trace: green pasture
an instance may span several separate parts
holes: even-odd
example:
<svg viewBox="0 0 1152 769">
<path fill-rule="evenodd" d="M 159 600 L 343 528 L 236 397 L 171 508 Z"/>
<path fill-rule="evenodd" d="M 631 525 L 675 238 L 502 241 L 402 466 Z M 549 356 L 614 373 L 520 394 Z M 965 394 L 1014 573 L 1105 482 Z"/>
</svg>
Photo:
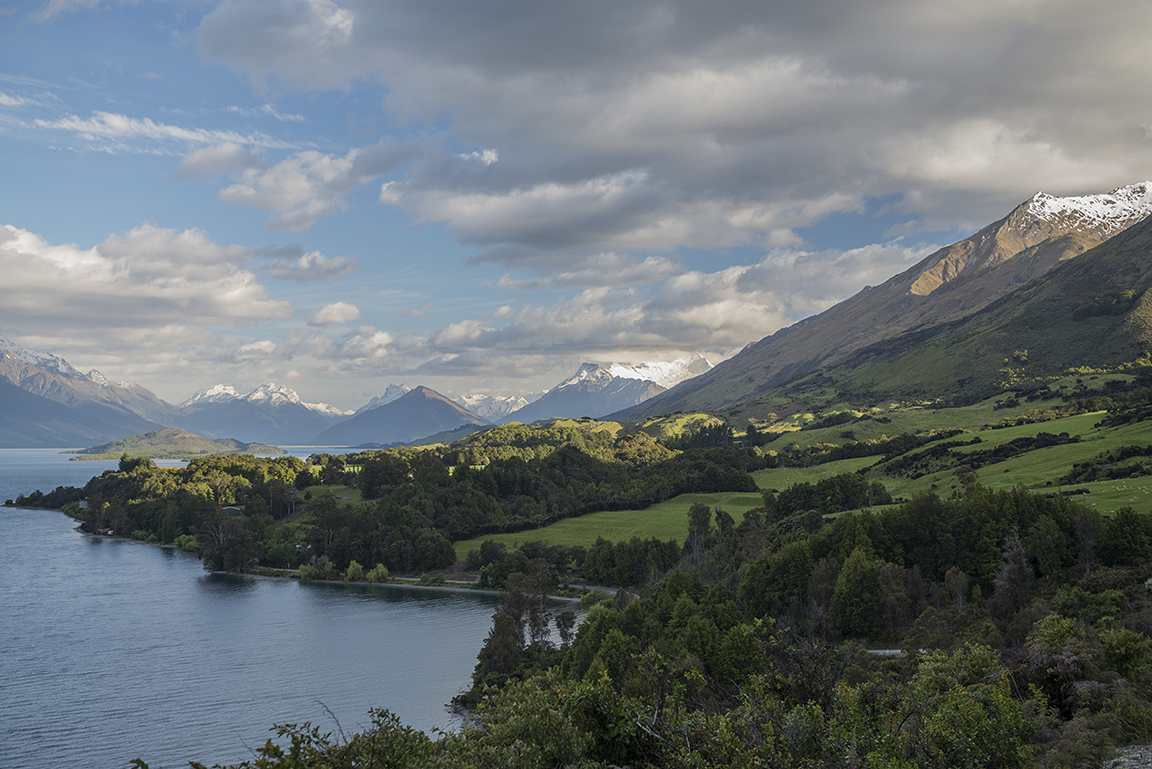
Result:
<svg viewBox="0 0 1152 769">
<path fill-rule="evenodd" d="M 1127 445 L 1152 443 L 1152 423 L 1146 422 L 1105 429 L 1094 427 L 1104 413 L 1092 413 L 1062 419 L 976 433 L 983 440 L 980 444 L 955 448 L 960 454 L 993 448 L 1020 437 L 1031 437 L 1041 432 L 1081 435 L 1081 442 L 1038 449 L 1004 461 L 984 466 L 977 471 L 978 483 L 996 489 L 1020 486 L 1038 491 L 1058 490 L 1061 485 L 1058 480 L 1072 468 L 1073 464 L 1090 460 L 1102 453 Z M 883 483 L 893 496 L 910 497 L 930 491 L 946 497 L 961 488 L 953 467 L 912 480 L 881 475 L 879 469 L 871 476 Z M 1101 500 L 1100 512 L 1112 512 L 1128 503 Z M 1093 487 L 1097 484 L 1075 484 L 1079 486 Z"/>
<path fill-rule="evenodd" d="M 813 483 L 826 478 L 846 473 L 852 473 L 869 466 L 879 460 L 879 455 L 841 460 L 807 467 L 786 467 L 761 470 L 751 473 L 758 486 L 762 489 L 770 489 L 783 490 L 797 484 L 806 482 Z"/>
<path fill-rule="evenodd" d="M 701 503 L 714 508 L 719 505 L 739 524 L 745 511 L 762 506 L 762 498 L 758 493 L 737 492 L 728 493 L 686 494 L 641 510 L 604 511 L 562 520 L 542 528 L 506 534 L 494 534 L 454 543 L 458 559 L 464 559 L 470 550 L 478 549 L 483 540 L 494 540 L 504 543 L 510 548 L 529 541 L 543 540 L 552 545 L 591 546 L 600 537 L 614 542 L 630 540 L 634 537 L 683 541 L 687 528 L 687 513 L 692 504 Z"/>
<path fill-rule="evenodd" d="M 1088 488 L 1091 494 L 1074 496 L 1074 500 L 1102 514 L 1112 514 L 1124 507 L 1130 507 L 1138 513 L 1149 513 L 1152 509 L 1152 477 L 1147 476 L 1113 481 L 1100 481 L 1076 485 L 1075 488 Z"/>
</svg>

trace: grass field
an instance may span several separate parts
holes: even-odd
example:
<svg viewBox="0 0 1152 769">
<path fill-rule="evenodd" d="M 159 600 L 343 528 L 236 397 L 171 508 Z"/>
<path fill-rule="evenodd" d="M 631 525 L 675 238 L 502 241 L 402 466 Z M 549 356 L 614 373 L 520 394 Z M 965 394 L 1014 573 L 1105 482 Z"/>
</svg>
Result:
<svg viewBox="0 0 1152 769">
<path fill-rule="evenodd" d="M 457 557 L 463 559 L 470 550 L 478 549 L 482 542 L 489 539 L 504 543 L 510 548 L 527 541 L 542 540 L 554 545 L 574 545 L 591 546 L 599 536 L 611 541 L 625 541 L 635 537 L 682 541 L 687 531 L 687 513 L 692 504 L 702 503 L 714 508 L 719 504 L 738 524 L 746 511 L 762 505 L 762 499 L 758 493 L 686 494 L 641 510 L 604 511 L 563 520 L 543 528 L 507 534 L 499 534 L 455 542 Z"/>
</svg>

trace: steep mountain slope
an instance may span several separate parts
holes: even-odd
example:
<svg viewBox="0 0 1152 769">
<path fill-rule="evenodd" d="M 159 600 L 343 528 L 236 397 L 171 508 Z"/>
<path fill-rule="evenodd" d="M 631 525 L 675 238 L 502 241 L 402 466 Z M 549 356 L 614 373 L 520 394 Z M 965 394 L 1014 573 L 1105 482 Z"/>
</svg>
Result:
<svg viewBox="0 0 1152 769">
<path fill-rule="evenodd" d="M 378 444 L 382 445 L 411 442 L 434 434 L 452 430 L 466 424 L 483 425 L 489 423 L 444 396 L 426 387 L 418 386 L 396 400 L 374 409 L 362 412 L 320 433 L 308 444 L 324 446 L 358 446 L 366 444 Z"/>
<path fill-rule="evenodd" d="M 178 410 L 143 387 L 132 383 L 110 381 L 94 370 L 86 374 L 79 372 L 63 359 L 54 355 L 28 350 L 0 337 L 0 376 L 27 391 L 82 411 L 90 409 L 107 419 L 118 413 L 125 414 L 126 426 L 134 423 L 139 428 L 146 424 L 169 424 L 178 419 Z"/>
<path fill-rule="evenodd" d="M 1152 218 L 1130 228 L 1074 260 L 1063 263 L 1040 278 L 964 318 L 907 333 L 867 347 L 779 390 L 784 393 L 799 393 L 808 388 L 835 388 L 842 396 L 855 398 L 951 396 L 961 400 L 972 400 L 996 393 L 1007 382 L 1059 374 L 1070 368 L 1111 366 L 1144 357 L 1152 348 Z"/>
<path fill-rule="evenodd" d="M 803 320 L 753 344 L 707 373 L 679 385 L 640 406 L 612 415 L 618 418 L 637 418 L 681 411 L 714 410 L 745 401 L 852 352 L 913 329 L 921 329 L 969 315 L 1044 274 L 1062 262 L 1075 257 L 1152 215 L 1152 183 L 1147 182 L 1120 188 L 1106 195 L 1059 198 L 1039 193 L 1005 217 L 964 240 L 933 253 L 918 264 L 878 286 L 868 287 L 849 299 L 816 316 Z"/>
<path fill-rule="evenodd" d="M 77 372 L 78 379 L 74 380 L 64 375 L 42 370 L 6 353 L 0 359 L 0 381 L 32 396 L 35 400 L 20 399 L 10 392 L 0 406 L 0 411 L 14 432 L 8 437 L 0 436 L 0 441 L 11 446 L 76 446 L 75 438 L 85 444 L 118 438 L 156 429 L 162 425 L 141 416 L 122 402 L 115 391 L 107 401 L 100 397 L 100 385 Z M 25 421 L 31 416 L 34 422 L 44 419 L 42 436 L 24 431 L 32 426 Z M 52 409 L 42 401 L 59 405 L 61 409 Z M 154 398 L 147 390 L 139 389 Z M 24 413 L 21 408 L 32 409 Z M 117 387 L 121 392 L 127 388 Z"/>
<path fill-rule="evenodd" d="M 200 391 L 180 406 L 181 426 L 206 437 L 233 438 L 246 442 L 281 444 L 302 444 L 322 430 L 348 418 L 350 414 L 325 404 L 305 404 L 294 391 L 287 387 L 270 383 L 261 386 L 246 394 L 242 394 L 229 385 L 218 385 Z"/>
<path fill-rule="evenodd" d="M 90 445 L 94 442 L 124 437 L 133 434 L 133 425 L 142 423 L 155 430 L 155 426 L 134 416 L 127 420 L 122 413 L 107 413 L 95 408 L 75 409 L 50 399 L 26 391 L 0 376 L 0 448 L 64 448 Z"/>
<path fill-rule="evenodd" d="M 574 375 L 550 390 L 539 399 L 501 418 L 500 423 L 519 422 L 530 423 L 543 419 L 586 416 L 595 417 L 642 403 L 665 389 L 654 382 L 644 379 L 636 378 L 633 370 L 615 367 L 616 373 L 630 373 L 634 376 L 618 376 L 613 373 L 613 367 L 585 362 Z"/>
</svg>

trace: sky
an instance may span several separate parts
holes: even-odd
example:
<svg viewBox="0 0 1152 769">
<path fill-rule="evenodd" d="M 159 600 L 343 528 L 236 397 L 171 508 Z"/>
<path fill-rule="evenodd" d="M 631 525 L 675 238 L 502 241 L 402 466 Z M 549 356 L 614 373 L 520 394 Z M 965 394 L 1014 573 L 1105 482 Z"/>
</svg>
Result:
<svg viewBox="0 0 1152 769">
<path fill-rule="evenodd" d="M 939 247 L 966 237 L 1040 191 L 1058 195 L 1089 194 L 1152 178 L 1152 4 L 1142 0 L 819 0 L 541 3 L 516 0 L 0 0 L 0 336 L 115 380 L 137 382 L 175 404 L 218 382 L 245 390 L 270 381 L 294 388 L 304 400 L 355 409 L 393 383 L 427 386 L 449 395 L 530 393 L 547 390 L 587 362 L 641 363 L 703 353 L 714 361 L 910 267 Z"/>
</svg>

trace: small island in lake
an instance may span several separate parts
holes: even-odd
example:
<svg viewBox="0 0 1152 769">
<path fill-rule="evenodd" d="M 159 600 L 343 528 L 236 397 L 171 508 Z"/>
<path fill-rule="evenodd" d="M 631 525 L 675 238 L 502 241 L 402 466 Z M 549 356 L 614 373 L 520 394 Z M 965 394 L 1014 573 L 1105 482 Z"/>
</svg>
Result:
<svg viewBox="0 0 1152 769">
<path fill-rule="evenodd" d="M 280 455 L 287 453 L 278 447 L 254 443 L 245 443 L 235 439 L 211 439 L 174 428 L 167 428 L 94 446 L 68 453 L 78 454 L 72 460 L 99 460 L 116 459 L 126 453 L 132 456 L 154 459 L 182 459 L 219 454 Z"/>
</svg>

